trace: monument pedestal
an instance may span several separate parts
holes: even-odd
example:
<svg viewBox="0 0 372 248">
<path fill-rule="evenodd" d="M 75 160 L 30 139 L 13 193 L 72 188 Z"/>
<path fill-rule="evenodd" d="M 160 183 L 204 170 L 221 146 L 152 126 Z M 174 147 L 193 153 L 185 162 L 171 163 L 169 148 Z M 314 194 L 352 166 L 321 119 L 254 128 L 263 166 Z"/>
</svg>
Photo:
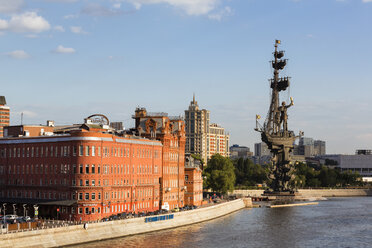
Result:
<svg viewBox="0 0 372 248">
<path fill-rule="evenodd" d="M 268 197 L 268 200 L 273 202 L 273 205 L 286 204 L 288 204 L 293 203 L 300 194 L 298 192 L 288 191 L 280 192 L 266 191 L 261 195 Z"/>
</svg>

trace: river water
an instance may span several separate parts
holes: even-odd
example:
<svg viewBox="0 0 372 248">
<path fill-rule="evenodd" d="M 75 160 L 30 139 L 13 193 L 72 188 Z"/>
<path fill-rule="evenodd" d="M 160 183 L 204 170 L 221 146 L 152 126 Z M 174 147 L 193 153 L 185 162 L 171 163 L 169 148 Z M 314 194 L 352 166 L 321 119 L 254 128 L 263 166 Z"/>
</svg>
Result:
<svg viewBox="0 0 372 248">
<path fill-rule="evenodd" d="M 372 247 L 372 197 L 354 197 L 352 198 L 334 198 L 324 201 L 320 201 L 319 205 L 271 209 L 267 208 L 245 209 L 218 219 L 198 224 L 174 229 L 104 241 L 97 242 L 80 245 L 75 247 L 88 247 L 92 248 L 105 247 L 201 247 L 209 247 L 213 248 L 222 247 L 310 247 Z"/>
</svg>

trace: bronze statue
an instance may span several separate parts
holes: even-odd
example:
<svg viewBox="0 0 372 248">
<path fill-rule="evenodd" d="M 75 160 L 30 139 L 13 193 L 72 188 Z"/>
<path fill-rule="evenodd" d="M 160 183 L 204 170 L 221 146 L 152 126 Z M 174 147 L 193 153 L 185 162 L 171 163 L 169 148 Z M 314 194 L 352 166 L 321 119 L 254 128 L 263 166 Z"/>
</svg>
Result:
<svg viewBox="0 0 372 248">
<path fill-rule="evenodd" d="M 256 131 L 260 132 L 262 141 L 266 143 L 272 154 L 272 159 L 271 172 L 268 179 L 271 179 L 270 190 L 264 192 L 267 194 L 281 195 L 285 194 L 290 195 L 294 195 L 294 190 L 290 183 L 294 176 L 292 175 L 294 169 L 290 159 L 290 154 L 293 149 L 293 142 L 300 136 L 296 136 L 293 131 L 288 131 L 288 109 L 295 104 L 292 97 L 290 99 L 290 103 L 288 106 L 284 100 L 280 106 L 279 101 L 279 95 L 280 91 L 284 91 L 290 86 L 289 77 L 280 78 L 279 75 L 280 70 L 283 70 L 286 65 L 287 60 L 282 58 L 284 55 L 284 51 L 278 51 L 278 45 L 281 42 L 277 40 L 275 44 L 274 61 L 271 62 L 274 70 L 273 79 L 270 80 L 270 85 L 272 89 L 271 98 L 271 103 L 267 117 L 263 126 L 258 123 L 259 115 L 257 115 L 256 126 Z"/>
<path fill-rule="evenodd" d="M 283 101 L 282 104 L 282 106 L 278 107 L 278 111 L 280 112 L 280 126 L 282 123 L 283 127 L 283 131 L 286 132 L 288 131 L 287 121 L 288 119 L 287 109 L 292 106 L 294 105 L 293 99 L 291 96 L 291 103 L 288 105 L 285 104 L 287 103 Z"/>
</svg>

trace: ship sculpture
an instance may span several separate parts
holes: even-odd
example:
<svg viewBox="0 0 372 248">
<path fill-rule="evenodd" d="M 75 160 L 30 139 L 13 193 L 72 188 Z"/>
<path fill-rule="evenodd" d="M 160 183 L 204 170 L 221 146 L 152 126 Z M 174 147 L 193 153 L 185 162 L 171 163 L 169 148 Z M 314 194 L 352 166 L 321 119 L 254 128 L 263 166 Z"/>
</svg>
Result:
<svg viewBox="0 0 372 248">
<path fill-rule="evenodd" d="M 272 154 L 272 159 L 271 170 L 269 176 L 270 182 L 269 187 L 270 189 L 265 191 L 265 195 L 295 195 L 295 190 L 291 183 L 294 178 L 293 172 L 295 167 L 291 161 L 290 154 L 294 147 L 294 141 L 303 134 L 296 136 L 293 131 L 288 131 L 288 116 L 287 112 L 290 107 L 294 105 L 292 96 L 289 103 L 284 102 L 280 103 L 280 92 L 286 92 L 290 85 L 290 77 L 280 77 L 280 73 L 285 67 L 287 63 L 287 59 L 284 59 L 284 51 L 278 51 L 278 46 L 281 42 L 276 39 L 275 44 L 274 60 L 271 63 L 274 71 L 273 74 L 273 78 L 269 80 L 271 89 L 271 101 L 269 110 L 265 121 L 263 125 L 259 124 L 260 115 L 256 115 L 256 126 L 255 130 L 261 133 L 261 138 L 264 143 L 266 143 Z"/>
</svg>

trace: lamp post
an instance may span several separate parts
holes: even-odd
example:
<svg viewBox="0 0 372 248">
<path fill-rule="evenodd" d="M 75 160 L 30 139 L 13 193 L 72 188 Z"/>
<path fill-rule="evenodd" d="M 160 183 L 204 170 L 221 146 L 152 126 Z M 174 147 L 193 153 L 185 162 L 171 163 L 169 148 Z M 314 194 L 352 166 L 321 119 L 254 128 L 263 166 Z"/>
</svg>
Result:
<svg viewBox="0 0 372 248">
<path fill-rule="evenodd" d="M 26 217 L 26 204 L 23 204 L 24 213 L 24 217 Z"/>
<path fill-rule="evenodd" d="M 13 214 L 16 215 L 16 204 L 12 204 L 13 206 Z"/>
<path fill-rule="evenodd" d="M 38 219 L 38 207 L 35 203 L 35 205 L 33 205 L 34 209 L 34 218 L 37 219 Z"/>
<path fill-rule="evenodd" d="M 4 219 L 4 223 L 5 225 L 6 211 L 6 207 L 7 203 L 3 203 L 3 213 Z"/>
</svg>

